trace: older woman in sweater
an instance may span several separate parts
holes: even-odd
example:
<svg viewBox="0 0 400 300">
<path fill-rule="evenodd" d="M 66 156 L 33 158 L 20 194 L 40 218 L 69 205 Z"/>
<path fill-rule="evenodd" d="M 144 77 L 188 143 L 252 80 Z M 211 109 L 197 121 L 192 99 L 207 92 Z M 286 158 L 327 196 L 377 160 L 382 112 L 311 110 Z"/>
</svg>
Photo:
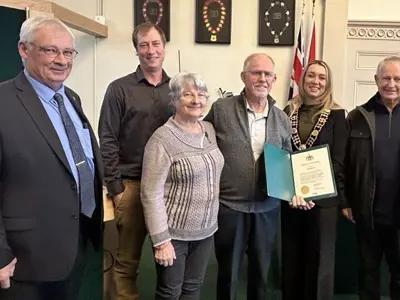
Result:
<svg viewBox="0 0 400 300">
<path fill-rule="evenodd" d="M 217 229 L 217 219 L 219 203 L 219 181 L 224 161 L 223 157 L 217 146 L 214 128 L 210 123 L 198 120 L 203 115 L 208 97 L 208 90 L 200 75 L 193 73 L 179 73 L 170 82 L 172 106 L 176 112 L 166 123 L 155 132 L 146 145 L 144 156 L 141 186 L 141 199 L 148 231 L 154 248 L 157 276 L 156 299 L 169 299 L 192 300 L 199 299 L 200 291 L 213 241 L 213 235 Z"/>
</svg>

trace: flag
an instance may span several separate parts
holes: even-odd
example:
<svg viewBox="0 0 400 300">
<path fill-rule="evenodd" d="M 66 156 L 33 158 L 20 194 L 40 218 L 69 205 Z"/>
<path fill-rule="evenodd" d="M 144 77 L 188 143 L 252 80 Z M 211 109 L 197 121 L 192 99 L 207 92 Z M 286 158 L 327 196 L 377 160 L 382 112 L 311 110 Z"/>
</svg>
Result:
<svg viewBox="0 0 400 300">
<path fill-rule="evenodd" d="M 301 74 L 303 70 L 304 66 L 304 42 L 302 33 L 303 29 L 303 15 L 301 18 L 299 31 L 297 40 L 297 44 L 295 50 L 293 61 L 290 84 L 288 100 L 292 99 L 292 98 L 298 94 L 298 86 Z"/>
<path fill-rule="evenodd" d="M 310 39 L 308 45 L 307 55 L 305 63 L 306 64 L 316 59 L 316 51 L 315 46 L 316 48 L 315 33 L 315 16 L 313 16 L 312 21 L 312 25 L 310 35 Z"/>
</svg>

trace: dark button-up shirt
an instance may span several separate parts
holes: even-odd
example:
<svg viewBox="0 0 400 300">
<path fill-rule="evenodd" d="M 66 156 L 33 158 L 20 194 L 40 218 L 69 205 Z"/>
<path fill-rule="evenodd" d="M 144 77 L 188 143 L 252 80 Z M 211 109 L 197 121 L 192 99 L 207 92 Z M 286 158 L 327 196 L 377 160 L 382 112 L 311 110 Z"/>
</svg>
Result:
<svg viewBox="0 0 400 300">
<path fill-rule="evenodd" d="M 139 66 L 135 72 L 116 80 L 109 85 L 105 95 L 101 110 L 99 124 L 99 134 L 101 151 L 105 169 L 105 181 L 110 197 L 120 193 L 124 190 L 122 179 L 140 179 L 141 175 L 142 163 L 144 148 L 148 140 L 157 128 L 164 124 L 171 115 L 169 91 L 169 76 L 163 71 L 162 79 L 160 83 L 156 85 L 150 84 L 144 76 Z"/>
</svg>

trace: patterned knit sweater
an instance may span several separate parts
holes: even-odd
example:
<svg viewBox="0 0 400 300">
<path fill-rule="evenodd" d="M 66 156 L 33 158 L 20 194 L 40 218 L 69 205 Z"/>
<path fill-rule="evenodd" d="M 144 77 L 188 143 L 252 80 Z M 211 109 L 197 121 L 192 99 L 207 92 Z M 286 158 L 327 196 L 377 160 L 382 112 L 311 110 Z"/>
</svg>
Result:
<svg viewBox="0 0 400 300">
<path fill-rule="evenodd" d="M 157 246 L 171 239 L 186 241 L 200 240 L 211 236 L 217 229 L 217 219 L 219 204 L 219 186 L 220 176 L 224 163 L 224 159 L 217 145 L 214 127 L 208 122 L 199 121 L 202 129 L 201 133 L 195 134 L 184 131 L 171 117 L 165 124 L 155 131 L 145 147 L 141 185 L 141 199 L 143 206 L 146 223 L 153 245 Z"/>
</svg>

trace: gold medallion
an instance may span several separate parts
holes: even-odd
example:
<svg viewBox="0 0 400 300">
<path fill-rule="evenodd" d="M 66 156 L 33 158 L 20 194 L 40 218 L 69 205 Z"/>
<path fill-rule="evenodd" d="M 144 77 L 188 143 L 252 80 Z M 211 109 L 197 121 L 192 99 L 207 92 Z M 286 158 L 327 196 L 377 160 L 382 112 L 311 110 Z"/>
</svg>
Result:
<svg viewBox="0 0 400 300">
<path fill-rule="evenodd" d="M 309 192 L 309 187 L 307 186 L 303 186 L 301 189 L 301 193 L 304 195 L 308 194 Z"/>
</svg>

